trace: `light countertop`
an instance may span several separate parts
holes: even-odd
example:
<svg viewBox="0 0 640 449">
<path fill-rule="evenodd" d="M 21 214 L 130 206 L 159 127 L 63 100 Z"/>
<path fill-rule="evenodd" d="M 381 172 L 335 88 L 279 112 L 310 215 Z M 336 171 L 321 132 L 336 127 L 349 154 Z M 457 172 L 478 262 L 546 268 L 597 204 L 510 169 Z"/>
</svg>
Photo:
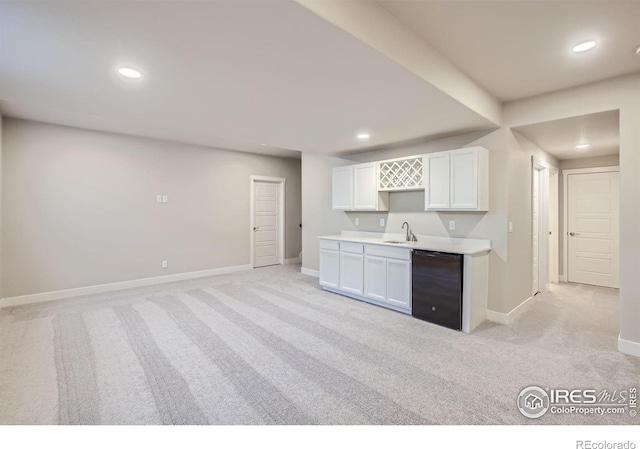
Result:
<svg viewBox="0 0 640 449">
<path fill-rule="evenodd" d="M 400 234 L 378 233 L 369 232 L 347 231 L 342 231 L 341 235 L 320 236 L 319 239 L 378 245 L 402 248 L 421 250 L 437 251 L 451 253 L 471 255 L 473 256 L 487 254 L 491 249 L 491 240 L 457 238 L 416 235 L 418 242 L 405 242 L 406 234 Z M 385 241 L 400 241 L 403 243 L 388 243 Z"/>
</svg>

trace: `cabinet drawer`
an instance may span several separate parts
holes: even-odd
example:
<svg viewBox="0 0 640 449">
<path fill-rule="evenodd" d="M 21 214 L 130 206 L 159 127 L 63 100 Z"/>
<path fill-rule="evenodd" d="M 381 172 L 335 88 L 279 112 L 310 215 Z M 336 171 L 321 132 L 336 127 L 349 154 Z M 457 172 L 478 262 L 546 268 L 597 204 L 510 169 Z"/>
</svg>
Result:
<svg viewBox="0 0 640 449">
<path fill-rule="evenodd" d="M 357 254 L 363 254 L 364 252 L 364 245 L 359 243 L 344 242 L 340 242 L 340 250 L 341 252 L 345 252 Z"/>
<path fill-rule="evenodd" d="M 322 249 L 338 251 L 339 249 L 339 243 L 338 241 L 328 240 L 320 240 L 319 246 L 321 250 Z"/>
<path fill-rule="evenodd" d="M 390 258 L 408 261 L 411 260 L 411 250 L 407 248 L 390 247 L 386 246 L 378 245 L 365 245 L 365 253 L 369 255 L 381 257 Z"/>
</svg>

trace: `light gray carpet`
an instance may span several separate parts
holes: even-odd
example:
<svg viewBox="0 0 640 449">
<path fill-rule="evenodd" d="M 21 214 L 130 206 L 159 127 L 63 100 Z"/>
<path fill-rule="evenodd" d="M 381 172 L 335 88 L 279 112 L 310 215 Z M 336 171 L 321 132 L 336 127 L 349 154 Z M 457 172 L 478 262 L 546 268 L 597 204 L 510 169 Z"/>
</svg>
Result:
<svg viewBox="0 0 640 449">
<path fill-rule="evenodd" d="M 299 274 L 299 266 L 277 266 L 246 272 L 128 291 L 5 309 L 0 311 L 0 423 L 123 424 L 523 424 L 532 423 L 639 424 L 638 418 L 623 416 L 546 416 L 534 421 L 522 417 L 516 409 L 517 394 L 527 385 L 558 388 L 626 389 L 639 384 L 640 360 L 616 352 L 618 312 L 616 290 L 570 285 L 555 286 L 552 293 L 537 298 L 532 308 L 510 327 L 486 323 L 471 335 L 458 333 L 394 312 L 319 290 L 316 279 Z"/>
</svg>

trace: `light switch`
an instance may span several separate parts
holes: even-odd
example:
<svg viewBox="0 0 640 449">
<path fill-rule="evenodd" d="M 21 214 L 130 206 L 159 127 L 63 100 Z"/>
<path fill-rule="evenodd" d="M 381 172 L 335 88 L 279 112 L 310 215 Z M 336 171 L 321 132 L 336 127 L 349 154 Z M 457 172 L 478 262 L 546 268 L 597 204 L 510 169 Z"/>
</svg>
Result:
<svg viewBox="0 0 640 449">
<path fill-rule="evenodd" d="M 164 260 L 166 261 L 162 261 L 162 268 L 168 268 L 168 261 Z"/>
<path fill-rule="evenodd" d="M 454 220 L 450 220 L 452 221 L 449 221 L 449 230 L 455 230 L 456 228 L 456 222 Z"/>
<path fill-rule="evenodd" d="M 167 203 L 168 201 L 168 197 L 167 195 L 163 195 L 162 197 L 162 201 L 163 203 Z"/>
<path fill-rule="evenodd" d="M 359 225 L 359 219 L 357 216 L 354 221 L 356 226 Z"/>
<path fill-rule="evenodd" d="M 162 195 L 157 195 L 156 199 L 157 203 L 161 203 L 162 201 Z"/>
<path fill-rule="evenodd" d="M 511 233 L 513 232 L 513 222 L 509 222 L 508 225 L 508 232 Z"/>
<path fill-rule="evenodd" d="M 382 218 L 380 220 L 380 226 L 383 227 L 385 226 L 385 220 L 386 219 Z"/>
</svg>

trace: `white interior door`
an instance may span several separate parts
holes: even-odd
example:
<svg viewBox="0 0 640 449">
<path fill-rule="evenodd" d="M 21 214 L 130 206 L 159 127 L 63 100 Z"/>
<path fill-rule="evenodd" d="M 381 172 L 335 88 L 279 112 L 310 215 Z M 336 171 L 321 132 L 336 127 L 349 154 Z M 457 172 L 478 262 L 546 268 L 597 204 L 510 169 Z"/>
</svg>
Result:
<svg viewBox="0 0 640 449">
<path fill-rule="evenodd" d="M 533 265 L 532 270 L 533 280 L 532 291 L 534 295 L 540 291 L 540 231 L 541 227 L 540 188 L 540 178 L 541 171 L 534 167 L 532 174 L 532 225 L 533 259 Z"/>
<path fill-rule="evenodd" d="M 606 172 L 604 173 L 572 174 L 568 175 L 568 208 L 567 212 L 568 222 L 568 281 L 610 287 L 619 288 L 619 172 Z"/>
<path fill-rule="evenodd" d="M 254 235 L 254 267 L 259 267 L 278 264 L 280 263 L 280 226 L 283 226 L 280 222 L 280 184 L 274 182 L 254 181 L 253 229 Z"/>
</svg>

